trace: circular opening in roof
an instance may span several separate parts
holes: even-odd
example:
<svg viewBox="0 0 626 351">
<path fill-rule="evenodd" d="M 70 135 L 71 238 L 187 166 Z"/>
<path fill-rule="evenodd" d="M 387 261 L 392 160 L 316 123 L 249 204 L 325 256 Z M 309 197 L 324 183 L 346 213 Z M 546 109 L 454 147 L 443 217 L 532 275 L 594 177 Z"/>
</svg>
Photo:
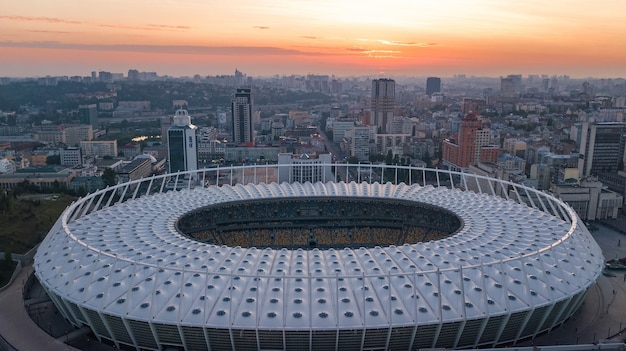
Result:
<svg viewBox="0 0 626 351">
<path fill-rule="evenodd" d="M 462 220 L 451 211 L 428 204 L 400 199 L 347 197 L 305 197 L 272 198 L 227 202 L 208 206 L 188 212 L 179 218 L 176 224 L 177 231 L 190 238 L 202 242 L 221 246 L 262 247 L 277 249 L 309 249 L 354 248 L 398 245 L 443 239 L 457 232 L 462 226 Z M 369 235 L 371 228 L 386 231 L 383 237 Z M 256 235 L 250 235 L 250 229 L 257 229 Z M 332 235 L 323 235 L 332 230 Z"/>
</svg>

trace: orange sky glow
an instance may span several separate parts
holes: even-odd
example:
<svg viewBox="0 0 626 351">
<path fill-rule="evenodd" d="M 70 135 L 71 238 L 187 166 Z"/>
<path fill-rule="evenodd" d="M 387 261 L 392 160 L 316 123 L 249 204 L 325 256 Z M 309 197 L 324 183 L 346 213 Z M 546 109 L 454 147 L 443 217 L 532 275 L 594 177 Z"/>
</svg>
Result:
<svg viewBox="0 0 626 351">
<path fill-rule="evenodd" d="M 232 74 L 236 68 L 251 76 L 282 74 L 333 74 L 339 76 L 386 74 L 416 76 L 435 75 L 444 77 L 459 74 L 482 76 L 498 76 L 510 74 L 565 74 L 575 77 L 626 77 L 626 47 L 623 43 L 626 27 L 623 17 L 626 7 L 624 0 L 605 0 L 602 5 L 586 0 L 528 0 L 523 2 L 504 0 L 440 0 L 436 1 L 408 0 L 261 0 L 236 2 L 209 0 L 59 0 L 55 1 L 31 0 L 14 1 L 0 0 L 0 76 L 89 75 L 91 71 L 127 72 L 130 68 L 175 76 Z"/>
</svg>

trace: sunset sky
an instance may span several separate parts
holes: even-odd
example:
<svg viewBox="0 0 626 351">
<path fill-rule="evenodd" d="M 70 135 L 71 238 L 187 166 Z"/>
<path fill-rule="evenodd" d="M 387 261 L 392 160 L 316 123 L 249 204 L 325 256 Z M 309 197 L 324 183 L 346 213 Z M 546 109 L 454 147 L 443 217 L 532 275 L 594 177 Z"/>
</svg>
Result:
<svg viewBox="0 0 626 351">
<path fill-rule="evenodd" d="M 251 76 L 281 74 L 389 75 L 438 76 L 445 77 L 460 74 L 483 76 L 498 76 L 510 74 L 567 74 L 573 77 L 626 77 L 626 2 L 622 0 L 605 0 L 600 3 L 587 0 L 427 0 L 242 0 L 238 1 L 194 0 L 0 0 L 0 76 L 14 77 L 56 75 L 89 75 L 91 71 L 102 70 L 127 74 L 129 68 L 176 76 L 233 74 L 235 68 Z"/>
</svg>

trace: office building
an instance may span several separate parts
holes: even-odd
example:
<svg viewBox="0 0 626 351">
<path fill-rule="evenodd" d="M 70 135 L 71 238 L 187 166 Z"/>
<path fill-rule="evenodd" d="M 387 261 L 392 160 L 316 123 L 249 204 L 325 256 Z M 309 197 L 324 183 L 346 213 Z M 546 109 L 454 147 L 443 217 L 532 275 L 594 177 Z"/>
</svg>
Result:
<svg viewBox="0 0 626 351">
<path fill-rule="evenodd" d="M 69 146 L 78 146 L 81 141 L 89 141 L 93 140 L 94 136 L 93 130 L 93 126 L 89 124 L 85 125 L 77 125 L 69 126 L 65 127 L 65 134 L 66 144 Z"/>
<path fill-rule="evenodd" d="M 355 127 L 357 121 L 350 119 L 344 120 L 338 120 L 334 121 L 332 125 L 333 137 L 333 141 L 337 143 L 341 142 L 345 136 L 345 132 Z"/>
<path fill-rule="evenodd" d="M 440 93 L 441 91 L 441 78 L 437 77 L 428 77 L 426 83 L 426 93 L 429 97 L 435 93 Z"/>
<path fill-rule="evenodd" d="M 593 123 L 583 122 L 572 126 L 570 136 L 575 142 L 580 155 L 578 162 L 578 167 L 580 176 L 597 175 L 601 173 L 614 173 L 620 170 L 619 165 L 623 163 L 626 134 L 626 123 L 613 122 Z"/>
<path fill-rule="evenodd" d="M 376 126 L 379 132 L 386 132 L 387 126 L 387 121 L 392 121 L 395 107 L 395 81 L 391 79 L 376 79 L 372 81 L 371 102 L 371 123 Z"/>
<path fill-rule="evenodd" d="M 253 135 L 253 124 L 252 120 L 253 116 L 253 96 L 250 88 L 238 88 L 231 102 L 232 110 L 232 142 L 236 144 L 249 144 L 254 142 Z"/>
<path fill-rule="evenodd" d="M 73 166 L 82 164 L 81 148 L 76 147 L 67 147 L 59 150 L 60 160 L 60 164 L 64 166 Z"/>
<path fill-rule="evenodd" d="M 143 178 L 152 175 L 152 160 L 155 158 L 149 157 L 138 157 L 129 163 L 124 165 L 117 173 L 119 183 L 123 183 Z"/>
<path fill-rule="evenodd" d="M 79 105 L 79 123 L 85 125 L 91 125 L 94 129 L 98 129 L 98 113 L 96 104 L 90 104 L 88 105 Z"/>
<path fill-rule="evenodd" d="M 331 168 L 332 158 L 330 153 L 309 154 L 303 153 L 304 154 L 278 153 L 278 177 L 279 183 L 288 182 L 312 183 L 321 182 L 326 182 L 334 180 L 334 175 Z"/>
<path fill-rule="evenodd" d="M 182 171 L 189 171 L 197 169 L 197 138 L 196 133 L 197 127 L 191 123 L 191 119 L 186 110 L 181 109 L 176 111 L 174 118 L 174 123 L 169 129 L 167 134 L 168 144 L 168 152 L 169 172 L 172 173 Z"/>
<path fill-rule="evenodd" d="M 582 220 L 594 220 L 601 219 L 616 218 L 623 203 L 623 196 L 618 193 L 605 188 L 603 184 L 594 177 L 583 177 L 578 182 L 571 184 L 552 184 L 551 188 L 551 192 L 560 199 L 568 204 L 578 215 Z"/>
</svg>

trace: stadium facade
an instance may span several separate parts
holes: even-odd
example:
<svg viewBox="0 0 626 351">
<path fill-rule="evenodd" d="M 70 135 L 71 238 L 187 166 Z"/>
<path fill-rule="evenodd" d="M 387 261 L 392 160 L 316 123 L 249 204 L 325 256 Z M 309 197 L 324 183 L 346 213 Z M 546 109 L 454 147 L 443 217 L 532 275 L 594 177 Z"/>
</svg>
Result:
<svg viewBox="0 0 626 351">
<path fill-rule="evenodd" d="M 35 259 L 35 274 L 63 315 L 75 326 L 88 326 L 98 338 L 140 349 L 231 350 L 362 350 L 411 350 L 421 348 L 466 348 L 512 344 L 558 327 L 578 309 L 604 267 L 601 250 L 573 210 L 557 198 L 533 189 L 487 177 L 445 171 L 388 166 L 387 172 L 374 170 L 378 175 L 394 174 L 393 181 L 369 184 L 361 181 L 345 183 L 330 179 L 315 183 L 271 183 L 267 166 L 240 166 L 198 171 L 190 178 L 201 180 L 197 187 L 186 181 L 183 189 L 175 183 L 186 174 L 164 175 L 123 184 L 83 197 L 66 209 L 38 249 Z M 411 230 L 422 233 L 422 228 L 435 231 L 435 236 L 410 237 Z M 314 225 L 314 216 L 322 216 L 329 225 Z M 282 217 L 275 205 L 293 212 Z M 358 213 L 371 222 L 360 226 Z M 346 201 L 356 201 L 346 213 Z M 395 236 L 385 239 L 386 229 Z M 254 211 L 252 217 L 241 214 Z"/>
</svg>

